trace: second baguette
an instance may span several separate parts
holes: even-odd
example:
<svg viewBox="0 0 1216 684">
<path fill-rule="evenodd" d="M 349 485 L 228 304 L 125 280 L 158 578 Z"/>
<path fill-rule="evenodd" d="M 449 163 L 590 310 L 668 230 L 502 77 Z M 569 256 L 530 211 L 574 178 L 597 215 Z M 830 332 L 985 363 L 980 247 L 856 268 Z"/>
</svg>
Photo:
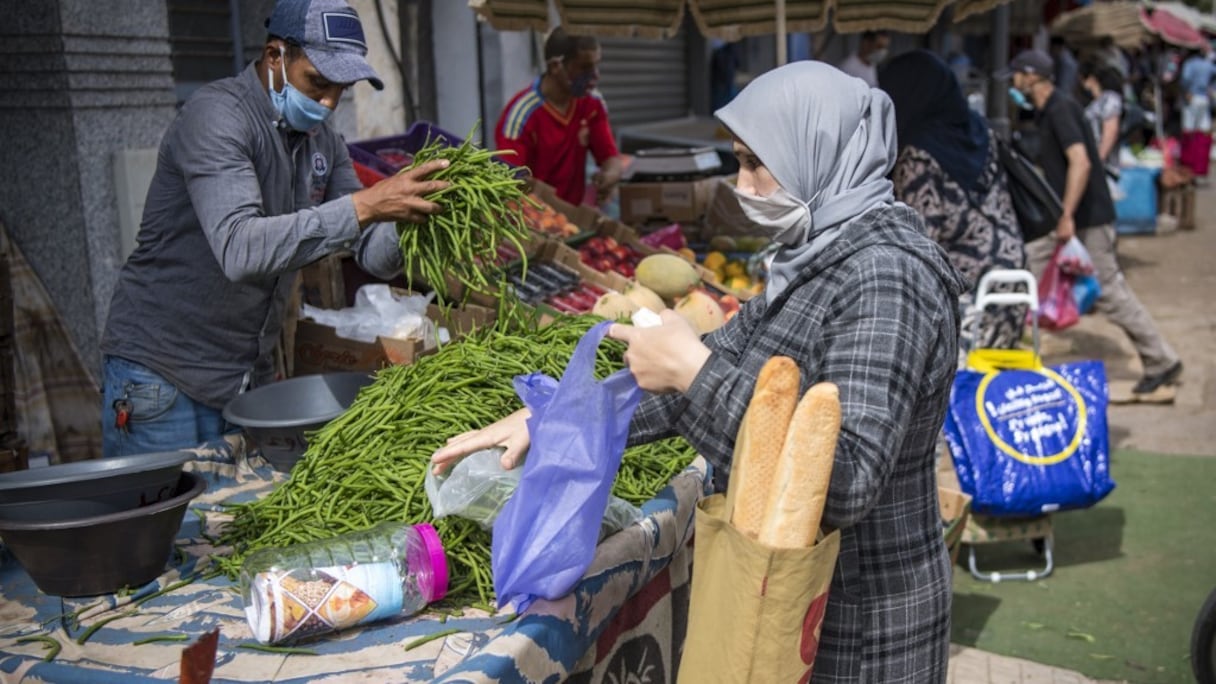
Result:
<svg viewBox="0 0 1216 684">
<path fill-rule="evenodd" d="M 841 424 L 841 408 L 836 384 L 821 382 L 812 386 L 798 403 L 785 438 L 774 481 L 774 490 L 768 498 L 768 506 L 759 537 L 761 543 L 774 548 L 808 548 L 813 546 L 823 513 Z"/>
<path fill-rule="evenodd" d="M 759 373 L 754 391 L 738 431 L 732 461 L 732 470 L 727 493 L 727 507 L 732 525 L 753 539 L 757 539 L 768 505 L 768 498 L 774 488 L 778 459 L 794 412 L 801 380 L 796 363 L 790 357 L 774 356 L 767 361 Z"/>
</svg>

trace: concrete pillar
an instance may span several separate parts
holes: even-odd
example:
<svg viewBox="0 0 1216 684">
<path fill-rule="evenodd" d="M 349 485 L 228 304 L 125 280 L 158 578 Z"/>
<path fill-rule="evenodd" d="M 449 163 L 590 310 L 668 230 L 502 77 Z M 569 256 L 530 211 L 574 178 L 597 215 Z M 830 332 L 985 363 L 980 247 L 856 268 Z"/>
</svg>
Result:
<svg viewBox="0 0 1216 684">
<path fill-rule="evenodd" d="M 175 112 L 166 5 L 163 1 L 135 2 L 128 0 L 65 0 L 37 2 L 0 0 L 0 15 L 7 17 L 0 29 L 0 131 L 0 147 L 6 156 L 7 178 L 0 185 L 0 217 L 47 288 L 86 364 L 97 374 L 100 367 L 98 340 L 119 266 L 118 214 L 113 166 L 115 153 L 126 148 L 155 147 Z"/>
</svg>

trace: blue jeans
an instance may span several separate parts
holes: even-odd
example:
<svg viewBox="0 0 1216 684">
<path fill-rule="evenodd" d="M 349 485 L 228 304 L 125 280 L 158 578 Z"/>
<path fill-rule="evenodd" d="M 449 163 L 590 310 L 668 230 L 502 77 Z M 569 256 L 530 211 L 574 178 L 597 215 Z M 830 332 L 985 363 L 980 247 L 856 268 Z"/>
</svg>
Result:
<svg viewBox="0 0 1216 684">
<path fill-rule="evenodd" d="M 202 443 L 216 439 L 235 428 L 223 419 L 221 411 L 195 402 L 161 375 L 142 365 L 120 357 L 105 356 L 103 373 L 104 379 L 102 412 L 103 456 L 107 458 L 135 454 L 172 451 L 195 447 Z M 127 402 L 129 414 L 126 430 L 117 426 L 117 404 L 120 400 Z"/>
</svg>

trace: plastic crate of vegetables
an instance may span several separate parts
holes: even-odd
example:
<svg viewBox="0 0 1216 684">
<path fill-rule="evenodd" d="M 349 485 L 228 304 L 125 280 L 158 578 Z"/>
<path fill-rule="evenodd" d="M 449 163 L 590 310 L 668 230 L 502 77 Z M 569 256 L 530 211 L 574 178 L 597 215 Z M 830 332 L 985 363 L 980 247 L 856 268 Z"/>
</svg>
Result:
<svg viewBox="0 0 1216 684">
<path fill-rule="evenodd" d="M 429 142 L 440 140 L 450 146 L 459 146 L 464 140 L 426 121 L 419 121 L 412 124 L 405 134 L 383 137 L 348 143 L 348 151 L 353 161 L 386 175 L 393 175 L 412 163 L 414 155 Z"/>
</svg>

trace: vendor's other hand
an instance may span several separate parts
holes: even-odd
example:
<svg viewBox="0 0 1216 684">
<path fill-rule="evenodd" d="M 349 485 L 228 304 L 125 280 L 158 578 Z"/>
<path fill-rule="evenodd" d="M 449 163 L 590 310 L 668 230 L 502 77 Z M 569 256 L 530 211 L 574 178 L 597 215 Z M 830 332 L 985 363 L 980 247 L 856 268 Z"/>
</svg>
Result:
<svg viewBox="0 0 1216 684">
<path fill-rule="evenodd" d="M 623 359 L 641 388 L 654 393 L 686 392 L 711 354 L 710 349 L 703 344 L 697 331 L 683 317 L 671 310 L 664 310 L 660 315 L 663 325 L 647 328 L 641 328 L 619 323 L 612 325 L 608 333 L 609 337 L 623 341 L 629 346 Z"/>
<path fill-rule="evenodd" d="M 597 191 L 597 200 L 601 203 L 609 198 L 620 181 L 620 173 L 607 172 L 596 172 L 592 179 Z"/>
<path fill-rule="evenodd" d="M 441 474 L 461 458 L 476 451 L 498 446 L 506 447 L 499 461 L 504 469 L 509 470 L 516 467 L 530 445 L 530 437 L 528 433 L 526 422 L 531 412 L 525 407 L 484 428 L 469 431 L 449 438 L 445 446 L 437 450 L 431 457 L 434 474 Z"/>
<path fill-rule="evenodd" d="M 449 166 L 449 160 L 433 160 L 380 181 L 370 188 L 366 188 L 353 194 L 357 217 L 361 227 L 379 221 L 402 221 L 412 223 L 422 223 L 428 215 L 440 212 L 443 208 L 440 204 L 426 200 L 425 197 L 451 186 L 449 182 L 440 180 L 428 180 L 429 176 Z"/>
</svg>

